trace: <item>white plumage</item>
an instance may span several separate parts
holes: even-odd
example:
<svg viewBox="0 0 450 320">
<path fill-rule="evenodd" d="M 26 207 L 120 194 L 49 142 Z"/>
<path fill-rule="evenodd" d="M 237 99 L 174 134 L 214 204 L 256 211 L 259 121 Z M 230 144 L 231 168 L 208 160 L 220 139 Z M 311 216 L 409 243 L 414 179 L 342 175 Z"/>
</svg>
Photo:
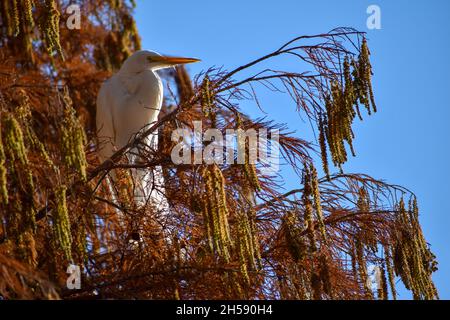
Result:
<svg viewBox="0 0 450 320">
<path fill-rule="evenodd" d="M 162 82 L 156 71 L 160 69 L 171 67 L 178 64 L 197 62 L 197 59 L 185 58 L 164 57 L 155 52 L 149 51 L 137 51 L 125 61 L 120 70 L 102 85 L 97 98 L 97 113 L 96 120 L 98 140 L 98 154 L 100 161 L 104 161 L 111 157 L 116 151 L 130 142 L 138 132 L 157 122 L 163 99 L 163 89 Z M 167 208 L 167 202 L 163 193 L 163 179 L 160 166 L 152 169 L 133 169 L 132 173 L 135 184 L 135 203 L 141 205 L 149 201 L 159 209 Z M 156 150 L 158 140 L 157 131 L 148 136 L 145 142 L 147 146 Z M 128 160 L 132 163 L 138 160 L 137 150 L 131 150 Z M 111 178 L 115 180 L 115 174 L 111 171 Z"/>
</svg>

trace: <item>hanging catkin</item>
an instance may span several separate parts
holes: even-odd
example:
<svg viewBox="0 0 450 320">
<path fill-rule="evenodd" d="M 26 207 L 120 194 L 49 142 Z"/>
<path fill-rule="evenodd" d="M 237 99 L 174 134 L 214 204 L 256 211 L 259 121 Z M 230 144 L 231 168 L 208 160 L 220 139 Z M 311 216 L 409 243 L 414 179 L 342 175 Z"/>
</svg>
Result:
<svg viewBox="0 0 450 320">
<path fill-rule="evenodd" d="M 433 299 L 437 298 L 437 291 L 431 279 L 431 275 L 436 269 L 436 263 L 435 258 L 426 244 L 418 220 L 418 208 L 415 200 L 411 201 L 408 211 L 406 209 L 404 199 L 399 200 L 397 221 L 399 230 L 396 235 L 396 242 L 393 252 L 395 273 L 401 277 L 406 287 L 412 291 L 414 299 Z"/>
<path fill-rule="evenodd" d="M 71 246 L 72 242 L 71 230 L 69 216 L 66 201 L 66 187 L 63 185 L 57 187 L 55 191 L 56 210 L 53 210 L 52 215 L 53 229 L 55 238 L 57 243 L 64 254 L 65 258 L 70 261 L 72 260 Z"/>
<path fill-rule="evenodd" d="M 395 300 L 397 299 L 397 295 L 395 283 L 395 277 L 393 268 L 392 263 L 392 258 L 389 247 L 386 244 L 384 247 L 384 251 L 385 259 L 384 259 L 386 266 L 390 288 L 391 288 L 392 299 Z"/>
<path fill-rule="evenodd" d="M 52 55 L 57 52 L 64 61 L 64 57 L 60 41 L 60 32 L 59 27 L 60 13 L 58 10 L 57 4 L 55 0 L 45 0 L 44 9 L 42 17 L 40 23 L 40 29 L 47 46 L 48 53 Z"/>
<path fill-rule="evenodd" d="M 317 172 L 313 164 L 311 162 L 310 168 L 311 180 L 311 184 L 314 202 L 314 207 L 316 215 L 316 219 L 317 219 L 319 225 L 319 229 L 321 233 L 323 239 L 325 242 L 327 238 L 323 216 L 323 212 L 321 203 L 320 194 L 319 183 L 318 179 Z"/>
<path fill-rule="evenodd" d="M 251 192 L 257 191 L 261 191 L 261 185 L 258 178 L 256 166 L 256 159 L 249 157 L 252 155 L 256 155 L 258 151 L 250 150 L 251 146 L 250 141 L 244 138 L 238 133 L 238 138 L 239 150 L 242 150 L 244 153 L 244 160 L 243 169 L 246 181 L 248 185 L 252 191 Z M 239 130 L 243 130 L 242 125 L 242 117 L 240 113 L 236 113 L 236 123 L 235 130 L 238 130 L 238 132 L 243 132 Z"/>
<path fill-rule="evenodd" d="M 230 257 L 230 248 L 231 244 L 230 229 L 228 222 L 228 215 L 229 215 L 225 190 L 225 180 L 219 167 L 215 164 L 204 167 L 202 173 L 206 191 L 204 199 L 207 203 L 202 206 L 207 211 L 203 213 L 205 223 L 208 222 L 206 227 L 208 235 L 212 236 L 211 242 L 214 250 L 218 255 L 226 261 L 229 261 Z"/>
<path fill-rule="evenodd" d="M 12 28 L 13 32 L 13 36 L 17 36 L 20 32 L 20 20 L 18 4 L 18 0 L 12 0 L 12 12 L 11 12 L 13 20 L 13 24 Z"/>
<path fill-rule="evenodd" d="M 376 107 L 374 99 L 371 80 L 372 72 L 372 68 L 370 62 L 370 53 L 367 45 L 367 41 L 363 38 L 359 56 L 357 61 L 347 56 L 343 60 L 342 65 L 343 73 L 341 82 L 336 79 L 330 81 L 330 88 L 329 92 L 324 94 L 323 98 L 326 114 L 326 118 L 319 113 L 319 141 L 321 149 L 322 159 L 325 173 L 328 174 L 326 155 L 325 139 L 327 141 L 334 165 L 342 169 L 342 165 L 347 161 L 347 153 L 344 142 L 348 142 L 347 143 L 353 156 L 355 156 L 353 145 L 354 133 L 353 135 L 352 125 L 356 114 L 362 121 L 362 117 L 359 108 L 359 104 L 364 105 L 370 115 L 372 111 L 376 112 Z"/>
<path fill-rule="evenodd" d="M 359 59 L 359 70 L 360 74 L 358 75 L 362 78 L 362 82 L 364 83 L 363 87 L 365 99 L 364 103 L 370 115 L 370 104 L 372 107 L 372 109 L 375 113 L 377 110 L 376 105 L 374 99 L 373 91 L 371 82 L 372 72 L 372 68 L 370 62 L 370 52 L 367 43 L 367 41 L 364 37 L 361 47 L 361 51 Z"/>
<path fill-rule="evenodd" d="M 370 280 L 368 276 L 367 269 L 366 260 L 364 254 L 364 246 L 362 242 L 358 239 L 357 239 L 355 243 L 355 248 L 356 260 L 358 264 L 358 273 L 361 284 L 362 283 L 365 293 L 366 300 L 367 299 L 373 299 L 373 295 L 369 282 Z"/>
<path fill-rule="evenodd" d="M 11 9 L 12 7 L 10 1 L 2 1 L 1 3 L 0 1 L 0 6 L 2 10 L 1 12 L 2 16 L 2 23 L 5 28 L 6 26 L 6 34 L 9 36 L 13 36 L 14 32 L 13 23 L 12 19 L 13 19 L 14 14 Z"/>
<path fill-rule="evenodd" d="M 8 198 L 7 177 L 7 170 L 5 165 L 6 158 L 3 146 L 1 129 L 2 127 L 0 122 L 0 203 L 3 204 L 8 204 Z"/>
<path fill-rule="evenodd" d="M 50 157 L 43 143 L 36 134 L 33 128 L 32 121 L 32 115 L 31 110 L 30 101 L 28 96 L 24 90 L 20 90 L 18 93 L 18 104 L 16 108 L 15 112 L 22 125 L 24 132 L 24 138 L 30 147 L 35 148 L 41 155 L 44 161 L 56 174 L 60 171 L 53 162 Z"/>
<path fill-rule="evenodd" d="M 258 268 L 260 261 L 259 245 L 255 236 L 256 231 L 254 225 L 254 219 L 253 212 L 248 213 L 243 211 L 241 211 L 238 216 L 238 220 L 236 230 L 236 239 L 235 243 L 237 248 L 235 249 L 238 251 L 241 270 L 241 274 L 242 274 L 246 283 L 250 283 L 250 279 L 248 275 L 248 269 L 254 270 Z"/>
<path fill-rule="evenodd" d="M 307 234 L 309 239 L 310 245 L 310 252 L 314 252 L 317 250 L 315 234 L 314 228 L 313 209 L 311 198 L 313 194 L 312 185 L 312 181 L 311 173 L 307 165 L 305 163 L 304 172 L 304 191 L 302 197 L 303 204 L 304 208 L 304 221 Z"/>
<path fill-rule="evenodd" d="M 386 276 L 386 271 L 383 265 L 379 268 L 379 278 L 380 282 L 376 285 L 378 286 L 377 288 L 378 300 L 388 300 L 388 288 Z"/>
<path fill-rule="evenodd" d="M 301 261 L 305 255 L 307 247 L 301 234 L 301 230 L 298 226 L 298 220 L 294 212 L 288 212 L 283 216 L 282 221 L 282 225 L 281 229 L 283 230 L 284 238 L 288 251 L 295 262 Z"/>
<path fill-rule="evenodd" d="M 33 0 L 22 0 L 24 13 L 25 21 L 30 28 L 33 28 L 34 26 L 33 12 L 34 2 Z"/>
<path fill-rule="evenodd" d="M 23 133 L 19 123 L 13 115 L 9 113 L 6 113 L 3 118 L 4 132 L 4 140 L 5 148 L 8 153 L 8 159 L 13 163 L 17 162 L 23 165 L 28 165 L 28 160 L 26 154 L 26 149 L 25 147 Z"/>
<path fill-rule="evenodd" d="M 239 253 L 239 258 L 241 273 L 246 283 L 250 283 L 250 279 L 248 273 L 248 268 L 247 266 L 250 259 L 250 263 L 254 263 L 253 251 L 250 244 L 248 235 L 249 231 L 247 228 L 246 217 L 243 216 L 246 214 L 241 213 L 237 228 L 237 242 L 236 240 L 238 255 Z"/>
<path fill-rule="evenodd" d="M 80 262 L 83 263 L 87 261 L 88 255 L 87 239 L 86 228 L 83 222 L 82 222 L 77 225 L 77 226 L 75 234 L 75 252 Z"/>
<path fill-rule="evenodd" d="M 5 28 L 6 26 L 7 35 L 9 36 L 18 37 L 19 35 L 24 36 L 21 32 L 34 27 L 34 20 L 32 14 L 34 4 L 33 0 L 3 0 L 0 6 L 2 15 L 2 23 Z"/>
<path fill-rule="evenodd" d="M 261 186 L 257 175 L 256 166 L 254 163 L 250 163 L 249 159 L 249 155 L 250 154 L 246 153 L 245 158 L 245 162 L 243 166 L 246 179 L 249 185 L 254 190 L 259 191 L 261 190 Z"/>
<path fill-rule="evenodd" d="M 205 76 L 205 77 L 202 84 L 201 91 L 202 96 L 201 97 L 201 105 L 202 111 L 205 116 L 206 117 L 210 119 L 211 123 L 211 127 L 214 128 L 216 127 L 217 116 L 216 113 L 217 109 L 215 104 L 214 101 L 214 93 L 212 90 L 211 86 L 211 82 L 208 76 Z"/>
<path fill-rule="evenodd" d="M 327 148 L 326 143 L 327 143 L 326 136 L 327 128 L 323 118 L 323 116 L 321 112 L 319 115 L 319 142 L 321 153 L 322 164 L 324 173 L 325 173 L 328 180 L 330 179 L 330 175 L 329 171 L 328 160 Z"/>
<path fill-rule="evenodd" d="M 34 183 L 29 161 L 27 157 L 27 152 L 24 140 L 23 132 L 19 123 L 12 113 L 5 113 L 2 118 L 3 133 L 2 140 L 6 157 L 9 161 L 9 168 L 11 171 L 11 175 L 15 176 L 23 192 L 21 201 L 16 205 L 20 207 L 20 214 L 22 217 L 22 227 L 29 227 L 34 230 L 36 226 L 35 222 L 34 201 L 33 197 L 34 191 Z"/>
<path fill-rule="evenodd" d="M 86 136 L 83 128 L 77 118 L 70 99 L 67 92 L 65 92 L 63 98 L 65 103 L 64 114 L 64 118 L 60 126 L 61 138 L 61 147 L 65 164 L 69 167 L 76 170 L 83 180 L 86 180 L 86 173 L 87 163 L 84 148 L 86 141 Z"/>
</svg>

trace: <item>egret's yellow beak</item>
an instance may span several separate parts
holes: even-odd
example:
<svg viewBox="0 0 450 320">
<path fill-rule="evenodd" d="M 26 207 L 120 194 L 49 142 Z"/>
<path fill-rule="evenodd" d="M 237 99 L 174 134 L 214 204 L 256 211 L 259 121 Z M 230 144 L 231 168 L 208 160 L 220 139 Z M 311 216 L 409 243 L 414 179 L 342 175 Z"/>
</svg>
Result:
<svg viewBox="0 0 450 320">
<path fill-rule="evenodd" d="M 150 62 L 163 63 L 161 64 L 172 65 L 177 65 L 182 64 L 195 63 L 201 61 L 201 60 L 194 58 L 175 57 L 159 56 L 153 56 L 148 58 Z"/>
</svg>

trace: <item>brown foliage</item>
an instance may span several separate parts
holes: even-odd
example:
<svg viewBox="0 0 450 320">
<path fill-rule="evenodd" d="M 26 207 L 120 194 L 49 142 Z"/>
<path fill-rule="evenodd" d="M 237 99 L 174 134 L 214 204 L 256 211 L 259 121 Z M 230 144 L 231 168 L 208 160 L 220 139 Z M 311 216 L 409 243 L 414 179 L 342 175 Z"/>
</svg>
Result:
<svg viewBox="0 0 450 320">
<path fill-rule="evenodd" d="M 132 14 L 133 3 L 126 1 L 85 1 L 83 5 L 83 28 L 74 32 L 61 27 L 68 1 L 6 1 L 0 3 L 2 38 L 0 45 L 0 104 L 1 108 L 0 183 L 0 298 L 54 298 L 77 299 L 114 298 L 164 299 L 371 299 L 376 297 L 369 284 L 371 267 L 378 266 L 382 275 L 377 297 L 385 300 L 389 286 L 395 299 L 395 274 L 418 299 L 438 298 L 430 276 L 436 269 L 435 259 L 422 235 L 415 196 L 407 189 L 380 181 L 362 174 L 346 174 L 341 168 L 347 159 L 347 145 L 353 153 L 353 120 L 362 117 L 359 107 L 364 106 L 369 113 L 376 111 L 371 84 L 370 54 L 364 34 L 344 27 L 324 34 L 296 38 L 270 54 L 232 71 L 211 69 L 192 80 L 184 68 L 165 73 L 167 85 L 165 105 L 159 121 L 142 132 L 128 145 L 117 151 L 110 161 L 99 163 L 96 154 L 95 101 L 99 86 L 140 45 Z M 283 160 L 299 175 L 299 188 L 282 194 L 282 177 L 263 173 L 264 163 L 236 165 L 174 165 L 170 159 L 172 130 L 179 127 L 192 128 L 195 120 L 201 120 L 204 129 L 215 127 L 224 132 L 228 129 L 281 129 L 279 142 Z M 255 92 L 264 87 L 270 90 L 284 91 L 292 97 L 297 109 L 319 133 L 319 148 L 287 131 L 285 127 L 263 119 L 251 119 L 240 110 L 239 101 L 249 99 L 259 105 Z M 150 170 L 158 164 L 163 167 L 165 195 L 170 204 L 170 213 L 159 213 L 151 204 L 137 208 L 129 198 L 130 182 L 128 171 L 137 166 Z M 306 71 L 301 73 L 267 69 L 240 80 L 241 71 L 258 67 L 260 62 L 287 56 L 295 57 Z M 73 291 L 66 289 L 66 268 L 70 262 L 82 266 L 82 289 Z M 114 202 L 105 184 L 105 176 L 112 169 L 118 170 L 120 179 L 114 185 L 121 197 Z M 141 142 L 157 128 L 160 133 L 159 150 L 151 150 Z M 126 157 L 132 146 L 137 146 L 146 162 L 129 164 Z M 321 153 L 325 177 L 318 179 L 311 153 Z M 328 157 L 343 172 L 331 175 Z M 408 209 L 404 199 L 411 201 Z"/>
</svg>

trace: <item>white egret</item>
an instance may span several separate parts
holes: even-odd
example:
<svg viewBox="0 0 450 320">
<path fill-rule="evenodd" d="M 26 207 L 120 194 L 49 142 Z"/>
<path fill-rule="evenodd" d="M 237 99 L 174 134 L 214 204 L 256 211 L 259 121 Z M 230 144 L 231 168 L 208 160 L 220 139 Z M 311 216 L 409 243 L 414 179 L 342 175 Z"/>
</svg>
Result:
<svg viewBox="0 0 450 320">
<path fill-rule="evenodd" d="M 114 152 L 126 145 L 142 128 L 148 128 L 157 121 L 163 100 L 163 87 L 162 82 L 156 71 L 160 69 L 168 68 L 180 64 L 194 63 L 201 60 L 191 58 L 171 57 L 163 56 L 153 51 L 138 51 L 129 57 L 123 64 L 120 70 L 102 85 L 97 98 L 97 110 L 96 121 L 99 146 L 98 151 L 99 159 L 103 162 L 112 156 Z M 160 210 L 168 207 L 163 191 L 163 180 L 161 168 L 157 167 L 152 169 L 133 169 L 132 173 L 135 186 L 134 195 L 136 204 L 141 205 L 148 200 Z M 158 136 L 156 131 L 148 136 L 144 143 L 154 151 L 157 147 Z M 138 157 L 134 155 L 128 157 L 131 162 L 136 161 Z M 110 176 L 115 180 L 115 175 L 113 171 Z M 111 190 L 113 198 L 115 196 L 113 190 Z M 136 153 L 132 150 L 131 154 Z"/>
</svg>

